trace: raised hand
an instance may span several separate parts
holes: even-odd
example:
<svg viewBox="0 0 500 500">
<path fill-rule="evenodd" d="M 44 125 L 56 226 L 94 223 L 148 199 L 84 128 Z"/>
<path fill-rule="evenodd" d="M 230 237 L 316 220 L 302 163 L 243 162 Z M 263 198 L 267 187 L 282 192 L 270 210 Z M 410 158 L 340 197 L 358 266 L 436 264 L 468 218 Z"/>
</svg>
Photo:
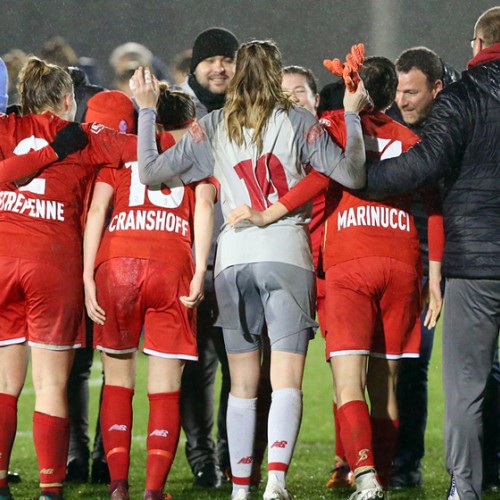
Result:
<svg viewBox="0 0 500 500">
<path fill-rule="evenodd" d="M 344 96 L 344 110 L 359 113 L 364 109 L 372 106 L 372 101 L 367 90 L 366 90 L 362 81 L 363 80 L 359 80 L 355 92 L 351 92 L 346 88 Z"/>
<path fill-rule="evenodd" d="M 157 103 L 159 96 L 159 86 L 158 81 L 154 75 L 153 76 L 148 68 L 139 67 L 129 81 L 129 86 L 136 102 L 140 109 L 145 108 L 156 108 Z"/>
<path fill-rule="evenodd" d="M 362 67 L 364 61 L 365 53 L 363 44 L 356 44 L 351 47 L 351 52 L 347 55 L 345 64 L 342 64 L 340 60 L 337 58 L 331 60 L 325 59 L 323 62 L 324 66 L 331 72 L 337 76 L 343 78 L 346 86 L 351 93 L 355 93 L 360 80 L 359 71 Z"/>
</svg>

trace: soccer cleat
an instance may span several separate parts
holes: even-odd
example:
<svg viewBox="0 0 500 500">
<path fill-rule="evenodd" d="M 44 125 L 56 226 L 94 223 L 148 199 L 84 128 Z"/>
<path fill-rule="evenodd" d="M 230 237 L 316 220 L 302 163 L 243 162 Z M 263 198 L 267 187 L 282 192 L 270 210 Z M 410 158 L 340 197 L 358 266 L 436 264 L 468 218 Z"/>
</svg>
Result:
<svg viewBox="0 0 500 500">
<path fill-rule="evenodd" d="M 251 497 L 249 492 L 246 491 L 242 488 L 236 492 L 236 494 L 231 497 L 231 500 L 250 500 Z"/>
<path fill-rule="evenodd" d="M 116 487 L 111 493 L 110 496 L 110 500 L 129 500 L 129 494 L 128 489 L 125 484 L 119 483 Z"/>
<path fill-rule="evenodd" d="M 383 490 L 381 486 L 375 476 L 375 472 L 373 471 L 358 476 L 356 481 L 357 485 L 357 490 L 350 496 L 349 500 L 378 500 L 386 498 Z"/>
<path fill-rule="evenodd" d="M 350 469 L 349 465 L 346 464 L 336 463 L 332 471 L 332 475 L 330 479 L 326 482 L 326 487 L 331 488 L 352 488 L 355 484 L 355 478 L 353 473 Z"/>
<path fill-rule="evenodd" d="M 450 485 L 447 495 L 447 500 L 460 500 L 458 493 L 454 476 L 452 474 L 451 478 Z"/>
<path fill-rule="evenodd" d="M 292 498 L 291 494 L 280 484 L 275 474 L 269 474 L 267 483 L 265 491 L 263 496 L 263 500 L 291 500 Z"/>
<path fill-rule="evenodd" d="M 383 490 L 379 487 L 378 487 L 368 489 L 358 490 L 352 494 L 349 498 L 349 500 L 382 500 L 386 498 Z"/>
</svg>

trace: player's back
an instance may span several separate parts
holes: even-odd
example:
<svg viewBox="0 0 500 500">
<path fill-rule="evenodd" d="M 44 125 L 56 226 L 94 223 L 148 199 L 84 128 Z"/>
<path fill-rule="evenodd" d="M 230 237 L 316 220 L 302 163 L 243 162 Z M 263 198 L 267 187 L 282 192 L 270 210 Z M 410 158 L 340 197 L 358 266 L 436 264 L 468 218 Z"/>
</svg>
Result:
<svg viewBox="0 0 500 500">
<path fill-rule="evenodd" d="M 130 137 L 95 125 L 87 124 L 84 129 L 89 138 L 89 145 L 83 150 L 67 156 L 64 160 L 54 163 L 23 183 L 5 183 L 0 186 L 0 255 L 53 261 L 63 265 L 71 266 L 80 264 L 82 231 L 81 222 L 84 203 L 89 184 L 93 179 L 99 166 L 110 165 L 117 166 L 121 160 Z M 68 123 L 49 112 L 41 115 L 28 115 L 24 117 L 17 117 L 13 115 L 0 119 L 0 153 L 3 158 L 27 153 L 32 150 L 38 150 L 51 142 L 58 131 Z"/>
</svg>

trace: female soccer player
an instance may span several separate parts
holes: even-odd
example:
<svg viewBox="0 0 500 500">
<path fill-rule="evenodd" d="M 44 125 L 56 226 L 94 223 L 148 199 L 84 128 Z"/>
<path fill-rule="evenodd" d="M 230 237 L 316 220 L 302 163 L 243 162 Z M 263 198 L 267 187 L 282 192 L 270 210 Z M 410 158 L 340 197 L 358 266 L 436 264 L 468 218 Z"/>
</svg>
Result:
<svg viewBox="0 0 500 500">
<path fill-rule="evenodd" d="M 78 148 L 66 148 L 55 135 L 74 118 L 76 108 L 71 77 L 64 69 L 33 57 L 28 60 L 19 77 L 19 87 L 23 116 L 10 115 L 0 117 L 0 156 L 4 161 L 0 168 L 0 284 L 0 447 L 0 498 L 11 498 L 6 477 L 17 421 L 17 401 L 25 380 L 28 356 L 31 351 L 33 382 L 36 397 L 33 432 L 40 474 L 41 498 L 62 498 L 62 484 L 65 477 L 69 430 L 66 386 L 75 348 L 82 346 L 83 288 L 81 268 L 82 225 L 81 220 L 88 186 L 99 166 L 117 166 L 123 161 L 122 153 L 130 137 L 89 124 L 82 127 L 89 144 L 84 150 L 70 154 Z M 8 164 L 12 159 L 18 166 L 23 154 L 35 149 L 41 152 L 40 162 L 13 169 Z M 60 161 L 42 170 L 38 168 L 55 161 L 59 157 Z"/>
<path fill-rule="evenodd" d="M 287 221 L 279 221 L 264 228 L 248 225 L 235 229 L 225 224 L 219 237 L 215 273 L 215 286 L 219 308 L 218 325 L 223 328 L 231 375 L 231 390 L 228 406 L 227 423 L 233 487 L 232 498 L 247 499 L 249 495 L 260 357 L 260 334 L 265 321 L 271 344 L 271 382 L 273 391 L 268 423 L 268 479 L 264 499 L 288 499 L 285 476 L 292 457 L 302 415 L 302 378 L 308 343 L 314 332 L 314 271 L 306 227 L 308 208 L 299 210 Z M 254 41 L 242 45 L 237 53 L 235 74 L 229 86 L 224 108 L 208 115 L 194 125 L 178 145 L 159 156 L 154 141 L 155 105 L 158 93 L 156 81 L 146 72 L 139 69 L 131 80 L 134 95 L 141 109 L 139 116 L 139 173 L 142 181 L 149 184 L 167 180 L 177 175 L 187 183 L 213 174 L 221 184 L 221 201 L 224 214 L 244 202 L 263 209 L 275 201 L 305 175 L 304 165 L 309 164 L 351 188 L 363 187 L 365 176 L 363 143 L 358 113 L 369 100 L 362 85 L 356 93 L 346 95 L 345 102 L 349 142 L 345 155 L 328 137 L 314 117 L 306 110 L 294 106 L 289 95 L 282 90 L 282 60 L 278 47 L 271 41 Z"/>
<path fill-rule="evenodd" d="M 384 498 L 383 486 L 387 486 L 398 432 L 398 417 L 395 387 L 400 358 L 418 357 L 420 340 L 420 294 L 421 262 L 418 235 L 410 209 L 411 196 L 404 196 L 380 202 L 369 201 L 317 174 L 313 173 L 262 214 L 247 206 L 234 210 L 228 220 L 237 227 L 242 220 L 250 220 L 257 224 L 268 224 L 316 196 L 319 192 L 327 190 L 326 220 L 323 238 L 323 267 L 326 273 L 325 290 L 325 318 L 326 356 L 331 365 L 334 381 L 341 441 L 351 469 L 355 474 L 357 490 L 349 499 L 372 500 Z M 374 159 L 397 156 L 414 145 L 419 139 L 410 130 L 387 117 L 384 112 L 393 102 L 398 84 L 394 64 L 384 57 L 367 58 L 360 73 L 373 100 L 374 109 L 363 114 L 361 119 L 368 156 Z M 429 201 L 430 301 L 426 322 L 434 327 L 441 309 L 440 276 L 440 263 L 443 247 L 442 219 L 436 199 L 426 194 Z M 342 111 L 326 111 L 320 121 L 338 143 L 344 147 L 346 138 Z M 365 400 L 366 387 L 370 396 L 371 412 Z"/>
<path fill-rule="evenodd" d="M 84 241 L 84 280 L 88 315 L 95 321 L 94 346 L 102 352 L 105 382 L 100 417 L 104 444 L 111 478 L 110 491 L 112 500 L 128 500 L 128 481 L 136 355 L 143 325 L 145 333 L 143 351 L 149 355 L 148 390 L 150 409 L 147 439 L 146 488 L 144 498 L 148 500 L 162 500 L 164 485 L 175 455 L 180 432 L 179 390 L 185 360 L 197 360 L 194 307 L 203 299 L 203 286 L 213 230 L 213 207 L 216 186 L 207 182 L 184 186 L 177 178 L 163 184 L 145 186 L 139 182 L 137 161 L 130 161 L 119 169 L 102 169 L 98 175 L 86 223 Z M 186 132 L 195 117 L 194 101 L 184 92 L 170 90 L 162 83 L 158 108 L 158 128 L 165 131 L 159 137 L 159 141 L 172 144 Z M 103 125 L 117 123 L 117 104 L 111 105 L 112 90 L 92 97 L 104 106 L 108 100 L 110 107 L 99 111 Z M 109 206 L 114 206 L 109 224 L 104 228 Z M 196 268 L 193 264 L 193 228 L 196 257 Z M 118 97 L 133 104 L 126 95 L 119 93 Z M 95 102 L 88 111 L 96 110 Z"/>
</svg>

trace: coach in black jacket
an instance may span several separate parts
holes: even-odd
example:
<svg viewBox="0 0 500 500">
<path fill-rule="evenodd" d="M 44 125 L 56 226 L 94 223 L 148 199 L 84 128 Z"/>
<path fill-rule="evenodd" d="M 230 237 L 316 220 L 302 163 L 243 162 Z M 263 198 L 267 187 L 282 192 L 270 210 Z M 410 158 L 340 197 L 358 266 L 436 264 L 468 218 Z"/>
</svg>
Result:
<svg viewBox="0 0 500 500">
<path fill-rule="evenodd" d="M 481 414 L 484 391 L 500 329 L 500 7 L 494 7 L 481 15 L 476 23 L 472 43 L 474 57 L 459 81 L 446 87 L 438 96 L 422 133 L 422 141 L 400 157 L 381 162 L 368 168 L 367 190 L 371 197 L 381 198 L 414 190 L 434 181 L 439 181 L 442 187 L 444 224 L 446 241 L 442 271 L 446 281 L 445 306 L 443 326 L 443 381 L 446 399 L 445 436 L 447 466 L 452 478 L 448 500 L 473 500 L 481 498 L 482 468 L 482 435 Z"/>
</svg>

